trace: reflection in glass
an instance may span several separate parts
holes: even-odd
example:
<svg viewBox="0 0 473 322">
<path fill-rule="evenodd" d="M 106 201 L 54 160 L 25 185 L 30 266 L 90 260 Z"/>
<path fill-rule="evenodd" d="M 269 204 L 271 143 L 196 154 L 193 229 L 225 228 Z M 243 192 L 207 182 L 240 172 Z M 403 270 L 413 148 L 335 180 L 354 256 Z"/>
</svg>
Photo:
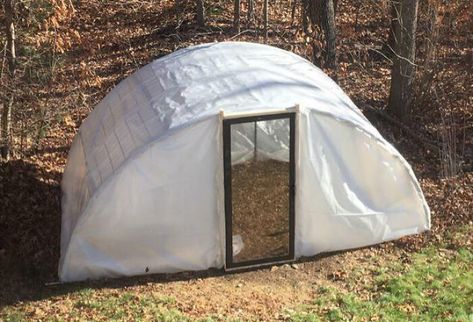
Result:
<svg viewBox="0 0 473 322">
<path fill-rule="evenodd" d="M 289 160 L 290 124 L 289 119 L 279 119 L 273 120 L 233 124 L 231 128 L 232 188 L 232 208 L 233 262 L 238 262 L 284 256 L 289 254 Z"/>
</svg>

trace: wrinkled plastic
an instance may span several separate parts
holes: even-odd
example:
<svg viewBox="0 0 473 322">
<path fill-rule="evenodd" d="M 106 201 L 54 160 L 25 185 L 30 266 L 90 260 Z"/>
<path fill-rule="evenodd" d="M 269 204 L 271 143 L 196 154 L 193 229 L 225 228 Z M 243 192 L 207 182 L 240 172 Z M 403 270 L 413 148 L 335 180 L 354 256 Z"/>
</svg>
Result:
<svg viewBox="0 0 473 322">
<path fill-rule="evenodd" d="M 298 106 L 296 128 L 296 257 L 307 256 L 323 252 L 365 246 L 421 232 L 430 228 L 430 213 L 417 181 L 409 165 L 367 120 L 340 88 L 324 73 L 307 61 L 291 53 L 269 46 L 246 43 L 216 43 L 187 48 L 157 60 L 142 68 L 115 87 L 83 122 L 71 148 L 62 183 L 62 226 L 59 276 L 62 281 L 74 281 L 92 278 L 204 269 L 223 266 L 225 257 L 223 200 L 222 123 L 220 112 L 231 113 Z M 286 155 L 287 143 L 278 139 L 279 127 L 262 122 L 258 129 L 257 154 L 285 162 L 279 156 Z M 233 164 L 254 157 L 254 127 L 240 130 L 241 138 L 233 142 Z"/>
</svg>

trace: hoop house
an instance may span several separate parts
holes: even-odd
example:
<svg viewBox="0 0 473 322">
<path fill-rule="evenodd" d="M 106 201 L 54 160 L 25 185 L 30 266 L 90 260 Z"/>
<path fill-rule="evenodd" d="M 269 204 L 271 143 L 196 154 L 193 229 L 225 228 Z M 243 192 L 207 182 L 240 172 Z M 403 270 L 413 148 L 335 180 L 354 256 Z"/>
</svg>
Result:
<svg viewBox="0 0 473 322">
<path fill-rule="evenodd" d="M 421 232 L 430 228 L 429 210 L 411 167 L 393 146 L 387 142 L 336 84 L 318 68 L 295 54 L 266 45 L 230 42 L 200 45 L 181 50 L 152 62 L 118 84 L 90 114 L 81 126 L 72 144 L 62 183 L 62 229 L 59 274 L 61 281 L 74 281 L 95 278 L 226 267 L 249 266 L 290 260 L 323 252 L 366 246 Z M 279 231 L 249 233 L 245 227 L 269 227 L 280 224 Z M 267 250 L 277 244 L 279 253 L 263 252 L 257 256 L 257 244 Z M 249 218 L 260 221 L 255 225 Z"/>
</svg>

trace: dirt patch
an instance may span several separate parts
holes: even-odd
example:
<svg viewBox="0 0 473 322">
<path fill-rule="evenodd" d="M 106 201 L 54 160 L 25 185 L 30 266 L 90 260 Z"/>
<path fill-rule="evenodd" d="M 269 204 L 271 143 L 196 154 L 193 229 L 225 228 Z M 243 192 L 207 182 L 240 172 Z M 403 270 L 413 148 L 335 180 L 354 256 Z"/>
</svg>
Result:
<svg viewBox="0 0 473 322">
<path fill-rule="evenodd" d="M 258 161 L 252 160 L 232 167 L 232 190 L 233 236 L 241 235 L 243 243 L 243 248 L 239 254 L 234 257 L 234 262 L 282 256 L 289 254 L 289 163 L 272 160 Z"/>
<path fill-rule="evenodd" d="M 262 42 L 261 34 L 249 32 L 236 35 L 230 32 L 232 23 L 232 1 L 206 1 L 209 15 L 206 29 L 199 29 L 193 22 L 192 10 L 187 10 L 180 27 L 175 26 L 174 1 L 89 1 L 78 7 L 70 25 L 62 25 L 54 33 L 72 28 L 79 31 L 82 41 L 72 44 L 73 50 L 62 55 L 64 62 L 56 66 L 51 82 L 44 85 L 35 83 L 18 93 L 18 104 L 13 116 L 16 131 L 31 130 L 24 145 L 17 141 L 14 146 L 18 154 L 9 165 L 0 165 L 0 312 L 5 303 L 14 304 L 26 312 L 32 312 L 27 319 L 47 319 L 34 311 L 40 307 L 52 318 L 65 307 L 64 320 L 71 312 L 80 310 L 69 305 L 74 291 L 89 288 L 99 291 L 98 296 L 112 296 L 125 292 L 154 292 L 175 297 L 177 306 L 192 317 L 203 317 L 211 314 L 238 317 L 244 320 L 275 320 L 281 310 L 309 302 L 314 299 L 314 288 L 327 284 L 342 284 L 350 270 L 384 266 L 386 262 L 405 261 L 408 253 L 433 242 L 445 240 L 448 232 L 456 227 L 473 222 L 473 173 L 466 173 L 449 180 L 439 180 L 439 162 L 437 151 L 424 148 L 396 128 L 373 115 L 366 115 L 377 128 L 403 155 L 411 164 L 421 184 L 432 213 L 432 232 L 408 237 L 395 242 L 360 250 L 312 258 L 295 268 L 290 266 L 229 275 L 221 273 L 186 273 L 164 277 L 143 277 L 69 285 L 45 286 L 45 282 L 56 282 L 59 251 L 60 213 L 59 184 L 72 139 L 83 119 L 114 85 L 140 67 L 157 58 L 193 44 L 227 40 Z M 361 108 L 366 103 L 378 108 L 384 108 L 389 90 L 390 64 L 388 60 L 372 60 L 368 55 L 373 44 L 381 44 L 387 39 L 389 23 L 384 11 L 369 1 L 340 1 L 337 17 L 339 63 L 339 85 Z M 439 105 L 452 107 L 459 119 L 464 120 L 465 132 L 458 133 L 472 139 L 471 91 L 458 89 L 459 79 L 471 80 L 465 69 L 468 50 L 451 37 L 445 37 L 439 45 L 446 49 L 440 57 L 439 66 L 450 66 L 442 76 L 453 80 L 454 90 L 439 92 L 440 98 L 432 97 Z M 291 6 L 274 4 L 270 6 L 270 31 L 268 44 L 281 47 L 311 60 L 311 44 L 307 43 L 299 23 L 291 24 Z M 423 104 L 409 127 L 432 139 L 437 139 L 439 116 L 431 104 Z M 464 148 L 470 157 L 465 157 L 465 172 L 471 171 L 471 139 Z M 453 10 L 444 15 L 455 18 L 455 25 L 469 27 Z M 43 128 L 47 128 L 47 134 L 32 145 Z M 21 35 L 24 30 L 20 25 L 19 44 L 24 45 L 27 40 Z M 37 117 L 47 111 L 46 124 Z M 256 1 L 257 12 L 261 12 L 261 2 Z M 368 269 L 364 278 L 373 278 Z M 444 7 L 449 10 L 455 7 L 453 3 Z M 347 289 L 356 292 L 356 285 Z M 67 119 L 56 113 L 59 109 Z"/>
</svg>

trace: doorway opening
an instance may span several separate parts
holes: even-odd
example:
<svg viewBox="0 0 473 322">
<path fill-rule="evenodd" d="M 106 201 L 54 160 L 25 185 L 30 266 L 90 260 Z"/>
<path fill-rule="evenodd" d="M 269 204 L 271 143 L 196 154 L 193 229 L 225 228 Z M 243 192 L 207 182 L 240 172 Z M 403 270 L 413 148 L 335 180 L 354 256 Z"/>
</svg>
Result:
<svg viewBox="0 0 473 322">
<path fill-rule="evenodd" d="M 294 198 L 295 192 L 295 112 L 223 119 L 223 137 L 225 204 L 225 233 L 226 253 L 225 266 L 226 270 L 284 262 L 294 260 L 295 210 Z"/>
</svg>

